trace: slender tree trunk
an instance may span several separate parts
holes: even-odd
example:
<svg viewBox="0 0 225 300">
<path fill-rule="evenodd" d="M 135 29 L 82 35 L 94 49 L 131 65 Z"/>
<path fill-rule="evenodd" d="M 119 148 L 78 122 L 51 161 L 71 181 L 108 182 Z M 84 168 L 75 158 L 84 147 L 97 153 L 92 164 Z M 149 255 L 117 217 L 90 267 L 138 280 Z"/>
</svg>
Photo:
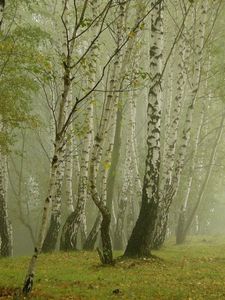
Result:
<svg viewBox="0 0 225 300">
<path fill-rule="evenodd" d="M 12 226 L 9 220 L 8 214 L 7 199 L 7 158 L 5 154 L 0 153 L 0 257 L 12 256 L 13 251 L 12 242 Z"/>
<path fill-rule="evenodd" d="M 88 236 L 83 246 L 83 249 L 89 251 L 94 249 L 95 244 L 97 240 L 98 235 L 100 228 L 102 220 L 101 214 L 99 213 L 95 221 L 91 231 Z"/>
<path fill-rule="evenodd" d="M 51 171 L 50 178 L 48 195 L 45 200 L 44 205 L 41 224 L 38 237 L 32 258 L 31 258 L 27 273 L 25 279 L 23 288 L 23 292 L 25 295 L 29 293 L 32 289 L 33 285 L 34 274 L 36 266 L 37 259 L 39 255 L 41 252 L 43 244 L 46 234 L 48 228 L 49 220 L 51 213 L 52 201 L 52 197 L 55 181 L 56 173 L 59 166 L 57 153 L 61 151 L 57 148 L 60 148 L 60 144 L 58 142 L 55 146 L 54 154 L 51 165 Z"/>
<path fill-rule="evenodd" d="M 73 196 L 73 186 L 72 182 L 73 178 L 73 141 L 69 141 L 67 145 L 66 163 L 65 170 L 65 186 L 66 184 L 65 191 L 67 203 L 66 208 L 67 206 L 67 211 L 68 215 L 74 211 Z"/>
<path fill-rule="evenodd" d="M 151 13 L 151 36 L 150 59 L 150 73 L 152 81 L 148 96 L 148 100 L 147 117 L 148 121 L 147 138 L 147 150 L 146 165 L 142 195 L 142 200 L 140 213 L 130 238 L 126 249 L 124 255 L 130 257 L 148 257 L 150 254 L 150 242 L 153 236 L 159 203 L 159 183 L 160 161 L 160 143 L 161 121 L 161 80 L 162 62 L 163 40 L 163 17 L 162 15 L 163 7 L 162 3 L 156 5 L 156 1 L 151 1 L 151 5 L 153 9 Z"/>
<path fill-rule="evenodd" d="M 166 194 L 168 187 L 171 183 L 173 171 L 175 160 L 175 154 L 178 136 L 179 124 L 184 93 L 185 84 L 186 80 L 185 75 L 185 53 L 186 49 L 185 42 L 182 38 L 179 45 L 179 54 L 180 60 L 178 66 L 178 77 L 177 81 L 176 94 L 173 103 L 170 123 L 167 124 L 169 129 L 165 128 L 168 132 L 165 143 L 164 147 L 162 173 L 162 177 L 160 181 L 160 188 L 162 195 Z M 152 246 L 155 250 L 156 249 L 160 248 L 164 241 L 166 233 L 167 224 L 168 216 L 167 206 L 164 199 L 164 201 L 160 201 L 160 207 L 153 241 Z"/>
<path fill-rule="evenodd" d="M 193 114 L 196 101 L 200 85 L 202 69 L 203 67 L 202 61 L 203 57 L 203 52 L 205 36 L 205 32 L 207 17 L 207 9 L 208 5 L 207 1 L 203 1 L 201 7 L 201 14 L 199 26 L 198 31 L 198 39 L 196 45 L 196 55 L 194 63 L 194 70 L 193 81 L 191 82 L 191 86 L 190 101 L 187 109 L 181 143 L 176 162 L 174 164 L 173 170 L 173 175 L 170 183 L 165 185 L 165 189 L 162 201 L 159 201 L 164 205 L 160 210 L 159 220 L 161 224 L 157 228 L 155 235 L 159 237 L 153 239 L 156 241 L 153 243 L 155 248 L 161 247 L 166 238 L 167 225 L 169 209 L 174 198 L 177 193 L 179 187 L 180 179 L 183 168 L 186 155 L 187 148 L 190 140 L 192 124 Z"/>
<path fill-rule="evenodd" d="M 120 156 L 121 142 L 121 133 L 123 116 L 122 109 L 123 111 L 122 105 L 119 105 L 117 113 L 117 119 L 115 137 L 113 151 L 112 156 L 112 160 L 109 172 L 107 183 L 107 206 L 110 212 L 112 211 L 112 205 L 114 197 L 115 184 L 116 176 L 117 169 Z"/>
<path fill-rule="evenodd" d="M 114 196 L 116 173 L 120 157 L 121 141 L 121 136 L 123 116 L 123 107 L 122 102 L 123 98 L 123 94 L 121 92 L 119 100 L 119 104 L 117 112 L 117 117 L 115 137 L 112 155 L 112 160 L 107 181 L 107 206 L 110 212 L 112 211 L 112 205 Z M 127 67 L 134 56 L 134 60 L 136 60 L 136 68 L 137 66 L 138 56 L 133 55 L 134 50 L 138 37 L 138 29 L 134 32 L 134 37 L 128 41 L 127 48 L 121 65 L 120 76 L 120 85 L 119 90 L 123 89 L 124 82 L 124 78 L 127 70 Z M 132 147 L 134 158 L 134 164 L 136 171 L 136 177 L 137 187 L 141 189 L 141 184 L 139 178 L 139 173 L 137 167 L 135 143 L 132 143 Z M 138 4 L 137 11 L 136 22 L 144 15 L 146 8 L 144 4 L 140 2 Z M 129 99 L 133 102 L 133 109 L 132 113 L 136 116 L 136 108 L 135 97 Z M 136 121 L 132 124 L 135 135 Z M 129 7 L 129 1 L 128 3 L 128 9 Z M 136 141 L 133 138 L 132 141 Z"/>
<path fill-rule="evenodd" d="M 128 135 L 126 149 L 126 157 L 124 170 L 123 183 L 122 191 L 120 196 L 119 203 L 117 218 L 117 221 L 114 236 L 114 248 L 115 250 L 119 250 L 124 249 L 124 227 L 125 215 L 129 199 L 128 200 L 129 194 L 129 189 L 131 189 L 131 179 L 132 175 L 131 160 L 131 154 L 129 150 L 130 146 L 131 139 L 130 135 Z"/>
<path fill-rule="evenodd" d="M 73 128 L 73 124 L 69 124 L 71 125 L 68 128 L 68 134 L 69 138 L 66 147 L 66 154 L 65 175 L 65 190 L 66 198 L 67 206 L 66 204 L 67 210 L 67 214 L 70 215 L 73 211 L 74 213 L 74 209 L 73 188 L 73 173 L 74 153 L 74 139 Z M 68 98 L 67 109 L 67 117 L 72 107 L 72 101 L 73 97 L 72 92 L 72 87 Z"/>
<path fill-rule="evenodd" d="M 206 189 L 213 169 L 213 167 L 215 160 L 218 146 L 221 140 L 225 119 L 225 114 L 223 114 L 220 125 L 214 145 L 213 149 L 211 153 L 209 161 L 209 165 L 207 169 L 207 172 L 205 176 L 204 181 L 199 192 L 198 198 L 188 218 L 186 218 L 186 222 L 183 226 L 183 232 L 178 237 L 177 242 L 180 243 L 184 242 L 186 238 L 188 232 L 193 222 L 199 207 L 205 194 Z M 185 222 L 185 217 L 184 220 Z"/>
<path fill-rule="evenodd" d="M 67 219 L 63 227 L 62 232 L 60 244 L 60 249 L 66 251 L 75 250 L 77 246 L 77 242 L 78 230 L 83 228 L 82 233 L 86 237 L 86 230 L 85 209 L 86 201 L 88 193 L 88 178 L 89 164 L 93 138 L 93 132 L 94 128 L 93 119 L 93 103 L 95 100 L 95 94 L 93 93 L 91 98 L 89 99 L 89 103 L 87 108 L 85 118 L 87 126 L 86 133 L 83 140 L 81 162 L 79 179 L 78 186 L 78 194 L 76 208 Z M 96 72 L 99 55 L 98 54 L 98 46 L 96 45 L 90 50 L 91 67 L 89 71 L 88 77 L 88 82 L 90 90 L 94 84 L 96 79 Z M 95 19 L 97 15 L 96 9 L 97 1 L 91 1 L 92 11 L 93 15 L 93 19 Z M 94 34 L 96 34 L 97 28 L 94 28 Z M 83 222 L 84 226 L 81 226 Z"/>
<path fill-rule="evenodd" d="M 50 252 L 55 250 L 56 248 L 59 233 L 61 224 L 61 205 L 62 187 L 64 175 L 65 163 L 64 158 L 65 160 L 65 145 L 62 150 L 58 153 L 58 160 L 59 160 L 55 178 L 55 182 L 53 187 L 52 200 L 52 211 L 49 228 L 43 244 L 42 251 L 45 252 Z"/>
<path fill-rule="evenodd" d="M 201 115 L 201 118 L 199 126 L 197 132 L 194 148 L 192 156 L 192 161 L 188 183 L 187 190 L 185 197 L 184 202 L 181 207 L 178 219 L 178 223 L 176 233 L 176 243 L 178 244 L 182 244 L 185 240 L 184 231 L 186 220 L 186 213 L 188 202 L 190 195 L 192 187 L 194 174 L 195 165 L 198 148 L 199 141 L 201 132 L 202 131 L 204 116 L 204 110 Z"/>
<path fill-rule="evenodd" d="M 124 249 L 125 244 L 124 225 L 126 214 L 127 207 L 129 203 L 131 197 L 130 196 L 131 191 L 135 189 L 140 196 L 142 190 L 140 177 L 139 174 L 137 158 L 136 137 L 136 93 L 132 91 L 129 95 L 129 100 L 128 123 L 128 129 L 126 133 L 128 137 L 126 145 L 126 155 L 124 171 L 123 184 L 122 190 L 121 194 L 119 198 L 119 210 L 118 210 L 116 226 L 114 236 L 114 249 L 119 250 Z M 134 219 L 134 214 L 133 216 L 129 215 L 129 219 Z M 130 208 L 130 213 L 134 210 Z"/>
<path fill-rule="evenodd" d="M 53 189 L 53 193 L 51 194 L 52 200 L 52 211 L 51 215 L 50 224 L 43 245 L 43 252 L 50 252 L 55 250 L 57 243 L 61 225 L 61 205 L 62 187 L 64 175 L 65 167 L 65 154 L 67 138 L 65 132 L 63 132 L 64 124 L 66 119 L 68 103 L 72 87 L 71 82 L 71 64 L 72 56 L 74 45 L 74 40 L 71 44 L 68 38 L 71 34 L 68 26 L 69 18 L 69 3 L 67 0 L 63 0 L 62 5 L 64 18 L 64 22 L 65 26 L 63 34 L 63 45 L 62 49 L 65 60 L 63 62 L 63 79 L 62 94 L 59 103 L 59 109 L 56 128 L 55 147 L 55 157 L 57 157 L 57 167 L 55 175 L 55 179 Z"/>
<path fill-rule="evenodd" d="M 99 252 L 102 263 L 107 264 L 113 264 L 113 258 L 111 240 L 109 232 L 110 226 L 111 215 L 106 205 L 106 184 L 108 173 L 108 166 L 111 161 L 112 152 L 115 134 L 116 124 L 117 109 L 118 99 L 118 94 L 117 90 L 119 86 L 119 76 L 117 72 L 121 69 L 121 53 L 118 53 L 114 59 L 113 68 L 111 75 L 109 87 L 109 92 L 107 96 L 106 102 L 104 106 L 102 117 L 100 125 L 95 141 L 92 154 L 90 168 L 90 186 L 92 198 L 94 202 L 99 209 L 102 216 L 101 230 L 102 250 L 102 254 L 99 249 Z M 108 133 L 111 125 L 110 138 L 109 145 L 106 152 L 106 161 L 104 174 L 103 179 L 104 180 L 102 189 L 103 193 L 102 197 L 100 197 L 97 187 L 97 176 L 100 162 L 102 155 L 103 145 Z M 122 33 L 124 18 L 124 3 L 120 3 L 120 13 L 117 24 L 117 42 L 118 48 L 121 43 L 122 39 Z"/>
<path fill-rule="evenodd" d="M 4 154 L 1 148 L 0 149 L 0 257 L 3 256 L 12 256 L 13 250 L 12 226 L 9 220 L 7 202 L 7 183 L 8 179 L 7 166 L 7 157 L 5 153 Z M 3 17 L 5 5 L 5 0 L 0 0 L 0 33 L 2 33 L 2 29 Z M 4 129 L 1 120 L 0 121 L 0 132 L 5 130 Z"/>
<path fill-rule="evenodd" d="M 194 172 L 196 163 L 196 159 L 198 151 L 198 147 L 200 139 L 200 136 L 203 129 L 203 125 L 206 113 L 211 100 L 211 93 L 210 93 L 207 101 L 204 101 L 201 116 L 200 123 L 197 132 L 194 148 L 192 152 L 192 162 L 190 170 L 190 176 L 188 182 L 187 189 L 184 201 L 182 205 L 181 205 L 176 232 L 176 242 L 177 244 L 181 244 L 185 242 L 186 237 L 185 230 L 185 226 L 187 219 L 187 208 L 191 193 L 194 176 Z M 207 76 L 205 87 L 205 90 L 208 90 L 208 79 L 210 71 L 211 65 L 211 57 L 209 53 Z"/>
<path fill-rule="evenodd" d="M 137 194 L 138 198 L 140 196 L 141 198 L 142 190 L 142 184 L 140 176 L 138 162 L 137 143 L 136 134 L 137 136 L 136 129 L 137 105 L 138 93 L 136 89 L 135 88 L 135 82 L 137 79 L 137 75 L 139 71 L 139 58 L 141 55 L 141 53 L 137 47 L 134 51 L 133 58 L 133 71 L 132 69 L 133 74 L 131 79 L 133 83 L 133 91 L 129 93 L 129 110 L 130 108 L 129 116 L 130 114 L 129 120 L 130 132 L 131 136 L 130 140 L 131 156 L 133 169 L 133 173 L 135 190 Z"/>
<path fill-rule="evenodd" d="M 57 175 L 59 172 L 63 157 L 62 153 L 66 143 L 64 121 L 65 123 L 65 109 L 67 102 L 69 93 L 71 86 L 71 56 L 73 52 L 74 44 L 74 39 L 70 44 L 66 36 L 64 50 L 69 48 L 69 51 L 66 51 L 65 60 L 63 63 L 64 68 L 63 75 L 63 87 L 62 94 L 60 100 L 59 106 L 58 121 L 56 128 L 56 133 L 54 147 L 54 154 L 52 160 L 51 166 L 49 188 L 47 196 L 45 200 L 44 205 L 42 219 L 38 237 L 32 258 L 31 258 L 30 262 L 25 279 L 23 287 L 23 294 L 26 295 L 30 293 L 32 289 L 37 259 L 41 252 L 46 236 L 46 251 L 51 251 L 55 248 L 59 231 L 58 221 L 60 221 L 60 217 L 58 213 L 54 215 L 50 222 L 50 226 L 48 227 L 51 214 L 52 202 L 54 194 Z M 63 7 L 64 15 L 68 15 L 68 1 L 63 2 Z M 51 243 L 48 247 L 47 239 L 51 238 L 50 231 L 52 230 L 52 238 Z M 64 23 L 67 24 L 67 20 L 64 20 Z M 46 234 L 48 230 L 48 236 L 47 238 Z"/>
</svg>

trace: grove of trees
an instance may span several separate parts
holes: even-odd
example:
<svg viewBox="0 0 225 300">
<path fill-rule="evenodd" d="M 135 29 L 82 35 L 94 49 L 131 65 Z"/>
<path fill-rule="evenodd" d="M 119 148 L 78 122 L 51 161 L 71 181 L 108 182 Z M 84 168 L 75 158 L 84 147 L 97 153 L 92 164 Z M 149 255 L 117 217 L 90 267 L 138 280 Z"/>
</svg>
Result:
<svg viewBox="0 0 225 300">
<path fill-rule="evenodd" d="M 124 257 L 135 258 L 151 257 L 151 250 L 161 248 L 167 237 L 175 236 L 177 244 L 184 243 L 188 234 L 222 233 L 225 222 L 221 209 L 225 173 L 223 169 L 225 112 L 224 99 L 224 54 L 223 44 L 225 4 L 222 0 L 82 0 L 38 1 L 20 0 L 0 0 L 0 257 L 31 253 L 34 248 L 23 287 L 23 294 L 28 294 L 32 289 L 37 259 L 41 252 L 89 250 L 97 249 L 101 263 L 108 265 L 114 264 L 113 250 L 123 250 Z"/>
</svg>

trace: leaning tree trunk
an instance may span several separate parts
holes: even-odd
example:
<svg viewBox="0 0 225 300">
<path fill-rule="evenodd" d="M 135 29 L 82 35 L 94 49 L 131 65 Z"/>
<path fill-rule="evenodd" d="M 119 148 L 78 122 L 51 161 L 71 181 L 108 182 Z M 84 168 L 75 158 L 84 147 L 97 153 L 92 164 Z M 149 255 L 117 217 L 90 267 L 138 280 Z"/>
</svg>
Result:
<svg viewBox="0 0 225 300">
<path fill-rule="evenodd" d="M 109 92 L 107 96 L 103 110 L 100 126 L 96 136 L 93 148 L 90 165 L 90 189 L 92 198 L 99 210 L 102 216 L 101 229 L 102 253 L 99 251 L 101 261 L 105 264 L 112 264 L 113 260 L 112 247 L 110 235 L 110 227 L 111 215 L 106 203 L 106 185 L 108 173 L 108 166 L 111 159 L 112 152 L 115 134 L 117 111 L 118 101 L 118 97 L 119 77 L 118 72 L 121 68 L 121 51 L 116 53 L 113 64 L 109 87 Z M 108 135 L 110 126 L 111 126 L 110 135 L 110 141 L 106 153 L 106 161 L 103 179 L 103 188 L 102 186 L 103 195 L 100 196 L 97 187 L 97 177 L 101 159 L 102 157 L 102 153 L 105 140 Z M 119 4 L 120 10 L 120 14 L 117 23 L 117 47 L 119 48 L 122 43 L 122 34 L 124 18 L 124 3 L 120 2 Z"/>
<path fill-rule="evenodd" d="M 62 93 L 61 97 L 59 101 L 59 111 L 57 119 L 56 130 L 55 143 L 54 141 L 55 149 L 55 155 L 57 159 L 57 167 L 55 175 L 55 180 L 53 186 L 53 191 L 51 195 L 52 199 L 52 208 L 50 222 L 46 236 L 42 247 L 43 252 L 50 252 L 55 250 L 57 243 L 61 225 L 61 209 L 62 187 L 64 175 L 65 165 L 65 154 L 67 138 L 64 129 L 68 105 L 69 98 L 71 95 L 72 84 L 71 77 L 71 64 L 72 56 L 74 48 L 74 39 L 72 42 L 68 39 L 68 35 L 71 36 L 70 30 L 68 30 L 69 12 L 69 5 L 68 1 L 62 1 L 63 8 L 63 20 L 65 28 L 64 27 L 63 38 L 64 38 L 62 47 L 63 57 L 66 59 L 63 62 L 63 80 Z"/>
<path fill-rule="evenodd" d="M 66 251 L 75 250 L 77 247 L 77 239 L 79 227 L 81 230 L 82 221 L 85 221 L 85 206 L 88 193 L 88 178 L 89 164 L 92 145 L 93 137 L 94 124 L 93 123 L 93 104 L 95 100 L 95 96 L 94 92 L 89 100 L 88 98 L 89 103 L 86 112 L 85 118 L 87 126 L 85 135 L 83 140 L 81 161 L 79 178 L 78 187 L 78 194 L 76 207 L 74 211 L 68 217 L 63 227 L 61 236 L 60 245 L 60 249 Z M 95 44 L 93 48 L 90 51 L 90 58 L 91 62 L 89 71 L 88 75 L 89 90 L 95 84 L 96 76 L 96 72 L 98 60 L 98 46 Z M 97 15 L 96 10 L 96 5 L 95 1 L 91 2 L 92 7 L 93 19 L 95 19 Z M 96 25 L 94 29 L 94 35 L 97 31 Z M 84 228 L 84 234 L 86 237 L 86 228 Z"/>
<path fill-rule="evenodd" d="M 150 242 L 153 236 L 159 203 L 159 182 L 160 160 L 160 143 L 161 121 L 161 106 L 162 102 L 161 93 L 162 52 L 163 50 L 163 18 L 162 14 L 163 8 L 163 3 L 157 4 L 157 1 L 151 1 L 152 10 L 151 15 L 151 36 L 150 59 L 150 75 L 152 79 L 151 87 L 150 87 L 148 95 L 148 100 L 147 117 L 148 121 L 147 136 L 147 150 L 146 165 L 143 188 L 141 208 L 139 216 L 127 245 L 124 255 L 130 257 L 147 257 L 151 254 L 150 249 Z"/>
<path fill-rule="evenodd" d="M 83 243 L 83 249 L 86 250 L 94 250 L 95 245 L 99 233 L 102 220 L 101 215 L 101 213 L 98 213 L 96 217 L 93 225 L 89 233 L 86 238 L 86 239 Z M 108 106 L 110 102 L 107 102 L 107 92 L 105 92 L 104 95 L 104 103 L 101 118 L 104 121 L 100 123 L 100 126 L 97 135 L 103 135 L 103 129 L 106 125 L 106 121 L 108 120 L 109 116 L 110 109 Z M 101 143 L 101 147 L 98 152 L 98 158 L 95 163 L 96 163 L 96 168 L 99 168 L 99 166 L 102 154 L 104 140 L 102 140 Z M 105 86 L 106 84 L 106 91 L 108 90 L 109 76 L 110 78 L 113 76 L 114 72 L 110 75 L 110 68 L 107 73 Z M 109 87 L 111 90 L 112 86 L 113 85 L 111 85 L 113 81 L 110 81 Z M 91 190 L 90 193 L 90 197 L 92 197 L 91 194 Z M 93 146 L 95 144 L 95 140 L 94 142 Z M 108 108 L 106 109 L 107 106 Z"/>
<path fill-rule="evenodd" d="M 62 187 L 64 175 L 65 163 L 64 161 L 65 157 L 65 146 L 63 146 L 57 156 L 58 156 L 58 165 L 56 173 L 52 196 L 52 212 L 51 216 L 50 223 L 42 248 L 43 253 L 44 252 L 50 252 L 55 250 L 57 245 L 59 230 L 60 232 L 61 220 L 61 205 Z"/>
<path fill-rule="evenodd" d="M 0 153 L 0 257 L 12 256 L 12 250 L 13 252 L 12 243 L 12 227 L 8 216 L 7 199 L 7 160 L 6 155 Z"/>
<path fill-rule="evenodd" d="M 30 262 L 24 283 L 23 289 L 23 293 L 26 295 L 29 294 L 32 289 L 33 285 L 34 274 L 36 266 L 37 259 L 39 255 L 41 252 L 44 241 L 48 227 L 49 222 L 49 218 L 51 214 L 52 201 L 52 197 L 55 183 L 56 173 L 59 167 L 58 153 L 60 153 L 61 145 L 58 140 L 58 142 L 59 143 L 55 144 L 54 154 L 51 165 L 51 171 L 49 185 L 49 189 L 47 195 L 48 195 L 45 199 L 43 211 L 41 224 L 38 237 L 32 258 L 31 258 Z"/>
<path fill-rule="evenodd" d="M 69 93 L 71 86 L 71 55 L 73 54 L 74 44 L 74 39 L 70 42 L 67 38 L 63 49 L 69 49 L 69 50 L 64 57 L 63 66 L 64 66 L 63 81 L 63 89 L 59 105 L 59 109 L 58 122 L 57 126 L 54 147 L 54 154 L 52 159 L 50 175 L 49 187 L 47 196 L 44 203 L 42 219 L 38 237 L 34 251 L 33 255 L 30 261 L 25 279 L 23 287 L 23 294 L 26 295 L 30 293 L 32 289 L 37 259 L 42 250 L 43 244 L 46 237 L 46 233 L 53 229 L 54 243 L 50 244 L 54 246 L 50 249 L 47 250 L 53 250 L 56 244 L 58 233 L 58 225 L 57 227 L 49 226 L 49 219 L 51 215 L 52 200 L 54 193 L 57 175 L 59 171 L 60 166 L 62 162 L 62 152 L 66 142 L 65 136 L 66 132 L 65 121 L 65 109 Z M 68 13 L 68 3 L 66 0 L 63 4 L 63 9 L 62 20 Z M 67 20 L 63 22 L 67 25 Z M 57 223 L 60 219 L 56 219 Z M 49 235 L 50 239 L 52 237 Z"/>
<path fill-rule="evenodd" d="M 52 211 L 51 221 L 50 226 L 53 225 L 55 229 L 51 230 L 50 227 L 43 246 L 43 252 L 46 248 L 49 252 L 49 246 L 51 242 L 53 250 L 58 240 L 58 234 L 60 230 L 61 220 L 61 197 L 62 191 L 63 177 L 65 180 L 65 185 L 66 207 L 68 216 L 74 212 L 73 185 L 72 181 L 73 179 L 73 167 L 74 143 L 73 124 L 68 125 L 68 135 L 69 137 L 65 148 L 63 148 L 62 159 L 65 161 L 61 161 L 61 166 L 59 169 L 60 173 L 58 175 L 56 183 L 56 194 Z M 68 100 L 66 104 L 66 111 L 67 117 L 72 107 L 72 101 L 73 97 L 72 92 L 72 86 L 68 96 Z M 50 235 L 55 232 L 54 238 Z M 55 218 L 58 222 L 53 222 Z M 77 170 L 79 174 L 79 167 L 78 166 Z"/>
<path fill-rule="evenodd" d="M 114 97 L 111 93 L 109 93 L 106 100 L 102 115 L 102 121 L 95 140 L 91 157 L 90 168 L 90 176 L 89 178 L 90 182 L 90 186 L 91 196 L 94 202 L 98 208 L 101 214 L 102 218 L 100 229 L 101 229 L 101 235 L 103 252 L 100 256 L 101 260 L 104 264 L 111 264 L 113 261 L 112 248 L 111 243 L 111 239 L 109 234 L 109 230 L 111 217 L 110 213 L 106 205 L 105 197 L 100 197 L 97 187 L 97 176 L 99 168 L 102 155 L 103 147 L 106 138 L 108 133 L 110 120 L 114 119 L 113 118 L 112 114 L 114 115 L 116 112 L 114 105 L 116 106 L 118 99 Z M 116 90 L 115 85 L 116 80 L 114 80 L 118 64 L 116 59 L 116 62 L 114 64 L 111 83 L 110 86 L 110 90 Z M 108 153 L 110 157 L 111 155 L 112 147 L 109 144 Z M 103 181 L 109 173 L 107 169 L 107 174 L 104 173 Z M 114 138 L 115 131 L 114 133 L 113 131 L 111 137 Z M 113 130 L 115 127 L 115 120 L 113 123 Z M 105 185 L 106 183 L 106 179 L 102 184 Z M 106 168 L 108 168 L 108 164 L 106 164 Z M 104 187 L 103 189 L 104 193 L 105 191 Z"/>
</svg>

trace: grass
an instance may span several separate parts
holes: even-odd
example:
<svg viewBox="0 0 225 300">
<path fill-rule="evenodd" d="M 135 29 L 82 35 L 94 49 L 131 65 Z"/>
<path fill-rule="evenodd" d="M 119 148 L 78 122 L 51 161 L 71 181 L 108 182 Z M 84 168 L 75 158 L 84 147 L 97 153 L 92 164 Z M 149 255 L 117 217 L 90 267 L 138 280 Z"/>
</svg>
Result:
<svg viewBox="0 0 225 300">
<path fill-rule="evenodd" d="M 38 299 L 42 300 L 51 299 L 71 300 L 86 299 L 132 299 L 139 300 L 144 299 L 153 300 L 169 299 L 167 300 L 184 299 L 190 300 L 211 299 L 225 299 L 225 239 L 207 238 L 208 239 L 199 238 L 180 246 L 176 246 L 173 242 L 169 242 L 162 250 L 153 253 L 161 259 L 153 260 L 126 260 L 118 261 L 115 266 L 108 267 L 104 267 L 100 265 L 98 256 L 96 252 L 57 253 L 49 255 L 41 255 L 38 262 L 37 274 L 35 278 L 35 283 L 33 291 L 29 299 Z M 24 278 L 29 258 L 25 257 L 15 257 L 17 258 L 3 259 L 0 260 L 0 300 L 7 299 L 12 299 L 12 294 L 15 289 L 21 286 Z"/>
</svg>

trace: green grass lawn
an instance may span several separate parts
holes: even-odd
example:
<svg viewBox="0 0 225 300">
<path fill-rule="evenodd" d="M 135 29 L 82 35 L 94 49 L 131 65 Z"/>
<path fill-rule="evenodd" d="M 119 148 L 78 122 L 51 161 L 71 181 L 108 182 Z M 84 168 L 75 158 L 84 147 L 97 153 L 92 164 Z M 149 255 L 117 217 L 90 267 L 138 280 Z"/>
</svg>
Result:
<svg viewBox="0 0 225 300">
<path fill-rule="evenodd" d="M 115 266 L 108 267 L 104 267 L 100 265 L 97 252 L 91 252 L 59 253 L 48 255 L 41 255 L 39 258 L 37 272 L 33 291 L 29 299 L 121 299 L 152 299 L 156 300 L 163 299 L 207 299 L 225 299 L 225 236 L 224 240 L 213 238 L 199 238 L 180 246 L 176 246 L 171 240 L 161 251 L 153 252 L 161 259 L 151 260 L 128 260 L 118 261 Z M 15 257 L 17 258 L 3 259 L 0 260 L 0 300 L 5 299 L 12 299 L 12 292 L 22 285 L 26 270 L 29 261 L 29 257 Z M 120 255 L 116 252 L 115 256 Z"/>
</svg>

